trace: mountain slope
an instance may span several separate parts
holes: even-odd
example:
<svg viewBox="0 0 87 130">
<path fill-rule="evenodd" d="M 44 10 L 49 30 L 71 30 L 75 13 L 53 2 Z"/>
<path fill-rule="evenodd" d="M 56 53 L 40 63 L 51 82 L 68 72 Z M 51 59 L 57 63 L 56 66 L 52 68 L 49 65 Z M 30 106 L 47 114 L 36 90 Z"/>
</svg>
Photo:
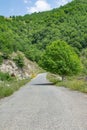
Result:
<svg viewBox="0 0 87 130">
<path fill-rule="evenodd" d="M 74 47 L 76 51 L 81 50 L 87 47 L 87 1 L 83 0 L 75 0 L 70 3 L 64 6 L 57 9 L 53 9 L 52 11 L 48 11 L 44 12 L 31 14 L 32 15 L 27 14 L 24 16 L 12 16 L 9 18 L 4 18 L 2 15 L 0 18 L 0 23 L 1 21 L 0 28 L 0 51 L 7 54 L 17 50 L 22 51 L 24 52 L 27 57 L 34 61 L 38 61 L 42 53 L 46 46 L 50 44 L 54 41 L 60 39 L 61 39 L 67 42 Z"/>
<path fill-rule="evenodd" d="M 1 65 L 0 66 L 0 70 L 1 74 L 4 73 L 2 74 L 6 74 L 6 73 L 10 75 L 10 76 L 15 78 L 18 79 L 22 79 L 31 78 L 38 74 L 41 70 L 37 64 L 36 63 L 29 60 L 25 57 L 23 53 L 19 52 L 15 53 L 11 54 L 12 55 L 8 58 L 10 59 L 4 59 Z M 2 76 L 0 74 L 0 80 L 2 80 Z M 20 66 L 21 65 L 23 66 Z"/>
</svg>

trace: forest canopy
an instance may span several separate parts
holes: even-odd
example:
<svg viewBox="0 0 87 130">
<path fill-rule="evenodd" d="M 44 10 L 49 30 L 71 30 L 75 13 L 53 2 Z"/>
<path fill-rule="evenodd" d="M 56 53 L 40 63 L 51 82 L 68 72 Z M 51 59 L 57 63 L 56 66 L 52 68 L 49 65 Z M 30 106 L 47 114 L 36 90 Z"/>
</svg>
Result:
<svg viewBox="0 0 87 130">
<path fill-rule="evenodd" d="M 3 17 L 5 16 L 0 16 L 0 52 L 2 55 L 2 57 L 8 57 L 8 55 L 15 51 L 22 51 L 26 56 L 27 57 L 34 61 L 36 61 L 38 62 L 47 45 L 49 45 L 54 41 L 58 40 L 62 40 L 66 42 L 72 46 L 78 54 L 82 49 L 87 47 L 87 1 L 85 0 L 75 0 L 62 7 L 54 9 L 53 10 L 39 13 L 35 13 L 31 14 L 32 15 L 27 14 L 24 16 L 10 16 L 9 18 Z"/>
</svg>

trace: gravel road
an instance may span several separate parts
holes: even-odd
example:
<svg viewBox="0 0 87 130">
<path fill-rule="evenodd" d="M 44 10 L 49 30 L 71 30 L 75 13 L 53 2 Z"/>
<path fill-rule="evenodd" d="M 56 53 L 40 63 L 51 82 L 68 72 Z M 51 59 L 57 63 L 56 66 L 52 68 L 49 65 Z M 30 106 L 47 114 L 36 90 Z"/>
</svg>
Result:
<svg viewBox="0 0 87 130">
<path fill-rule="evenodd" d="M 40 74 L 34 79 L 29 83 L 27 84 L 22 88 L 11 96 L 7 98 L 0 100 L 0 130 L 87 130 L 87 95 L 79 92 L 72 91 L 68 89 L 61 87 L 56 87 L 49 83 L 46 79 L 46 74 L 44 73 L 45 74 Z"/>
</svg>

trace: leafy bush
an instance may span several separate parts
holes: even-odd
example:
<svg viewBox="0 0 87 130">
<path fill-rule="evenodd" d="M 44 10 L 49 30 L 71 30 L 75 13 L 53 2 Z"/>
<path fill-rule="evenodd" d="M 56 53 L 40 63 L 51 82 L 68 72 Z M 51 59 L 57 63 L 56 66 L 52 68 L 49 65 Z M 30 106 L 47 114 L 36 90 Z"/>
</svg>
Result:
<svg viewBox="0 0 87 130">
<path fill-rule="evenodd" d="M 3 60 L 2 56 L 0 54 L 0 66 L 2 64 Z"/>
<path fill-rule="evenodd" d="M 11 52 L 10 51 L 10 47 L 8 50 L 6 47 L 2 47 L 5 48 L 3 50 L 3 54 L 2 55 L 3 59 L 9 59 L 9 55 Z"/>
<path fill-rule="evenodd" d="M 18 67 L 23 68 L 24 66 L 24 59 L 22 55 L 19 54 L 13 59 Z"/>
<path fill-rule="evenodd" d="M 0 80 L 3 81 L 7 81 L 12 80 L 12 78 L 9 73 L 6 73 L 0 72 Z"/>
</svg>

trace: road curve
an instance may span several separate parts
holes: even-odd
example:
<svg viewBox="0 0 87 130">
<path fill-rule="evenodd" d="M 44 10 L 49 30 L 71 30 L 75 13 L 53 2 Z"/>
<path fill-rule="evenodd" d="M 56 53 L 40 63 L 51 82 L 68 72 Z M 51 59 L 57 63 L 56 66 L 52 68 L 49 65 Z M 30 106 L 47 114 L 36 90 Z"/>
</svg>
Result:
<svg viewBox="0 0 87 130">
<path fill-rule="evenodd" d="M 0 101 L 0 130 L 87 130 L 87 95 L 78 92 L 72 91 L 68 89 L 61 87 L 56 87 L 49 83 L 46 79 L 46 74 L 44 73 L 45 74 L 40 74 L 34 79 L 29 83 L 27 84 L 22 88 L 11 96 Z"/>
</svg>

